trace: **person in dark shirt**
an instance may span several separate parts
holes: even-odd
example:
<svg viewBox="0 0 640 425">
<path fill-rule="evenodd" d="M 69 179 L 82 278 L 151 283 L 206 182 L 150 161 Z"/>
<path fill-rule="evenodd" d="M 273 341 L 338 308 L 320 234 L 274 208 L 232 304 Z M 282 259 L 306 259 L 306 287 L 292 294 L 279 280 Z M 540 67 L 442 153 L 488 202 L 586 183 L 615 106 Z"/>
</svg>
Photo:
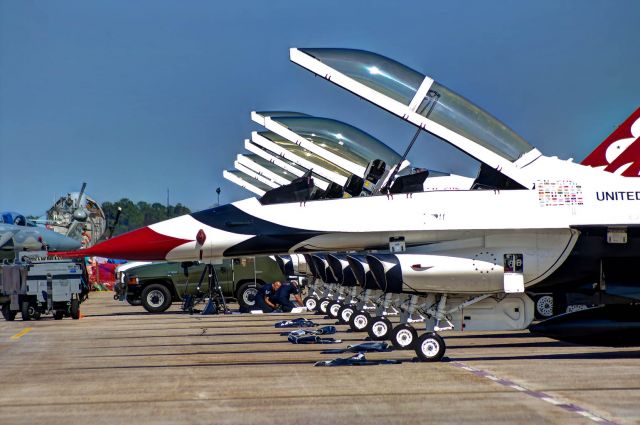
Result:
<svg viewBox="0 0 640 425">
<path fill-rule="evenodd" d="M 261 286 L 258 290 L 256 294 L 255 301 L 255 310 L 261 310 L 265 313 L 269 313 L 274 311 L 278 306 L 277 304 L 273 302 L 272 297 L 278 290 L 281 286 L 281 281 L 275 281 L 271 284 L 266 284 Z"/>
<path fill-rule="evenodd" d="M 293 308 L 298 307 L 303 305 L 302 300 L 300 294 L 300 289 L 295 281 L 290 281 L 292 282 L 281 285 L 279 289 L 271 296 L 271 300 L 275 303 L 280 305 L 283 312 L 290 312 Z M 293 303 L 289 297 L 294 294 L 294 298 L 298 305 Z"/>
</svg>

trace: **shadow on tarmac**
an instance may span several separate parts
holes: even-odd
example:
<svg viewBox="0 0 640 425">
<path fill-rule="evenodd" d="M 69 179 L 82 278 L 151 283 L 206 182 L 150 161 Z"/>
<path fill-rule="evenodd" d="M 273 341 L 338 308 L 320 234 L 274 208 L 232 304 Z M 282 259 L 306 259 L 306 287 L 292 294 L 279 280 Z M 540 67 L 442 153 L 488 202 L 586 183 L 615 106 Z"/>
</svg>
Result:
<svg viewBox="0 0 640 425">
<path fill-rule="evenodd" d="M 620 351 L 610 352 L 606 351 L 585 353 L 563 353 L 549 354 L 510 356 L 488 356 L 470 357 L 452 358 L 453 361 L 469 362 L 470 361 L 502 361 L 500 362 L 519 360 L 560 360 L 564 359 L 569 360 L 578 360 L 582 359 L 586 360 L 625 359 L 635 359 L 640 358 L 640 350 L 635 350 L 633 351 Z"/>
</svg>

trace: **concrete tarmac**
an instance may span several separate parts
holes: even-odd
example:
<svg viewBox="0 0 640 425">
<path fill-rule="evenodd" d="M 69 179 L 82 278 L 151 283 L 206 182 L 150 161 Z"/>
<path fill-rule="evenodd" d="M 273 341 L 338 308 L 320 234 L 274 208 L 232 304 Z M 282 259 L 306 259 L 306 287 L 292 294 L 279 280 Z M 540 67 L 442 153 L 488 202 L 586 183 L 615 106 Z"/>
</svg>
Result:
<svg viewBox="0 0 640 425">
<path fill-rule="evenodd" d="M 546 424 L 640 423 L 640 348 L 581 347 L 532 336 L 527 332 L 452 332 L 443 334 L 448 347 L 446 361 L 438 363 L 414 363 L 414 351 L 367 354 L 370 359 L 397 359 L 407 361 L 399 365 L 322 368 L 311 366 L 316 361 L 348 356 L 320 354 L 322 350 L 362 342 L 365 335 L 345 332 L 345 326 L 338 326 L 339 345 L 292 345 L 272 324 L 293 315 L 257 315 L 191 316 L 179 313 L 176 304 L 165 314 L 150 315 L 141 308 L 113 301 L 111 293 L 92 293 L 89 301 L 83 304 L 81 320 L 43 318 L 32 322 L 0 322 L 0 357 L 2 368 L 0 383 L 0 424 L 369 424 L 398 424 L 463 423 Z M 319 316 L 305 315 L 322 325 L 335 323 Z"/>
</svg>

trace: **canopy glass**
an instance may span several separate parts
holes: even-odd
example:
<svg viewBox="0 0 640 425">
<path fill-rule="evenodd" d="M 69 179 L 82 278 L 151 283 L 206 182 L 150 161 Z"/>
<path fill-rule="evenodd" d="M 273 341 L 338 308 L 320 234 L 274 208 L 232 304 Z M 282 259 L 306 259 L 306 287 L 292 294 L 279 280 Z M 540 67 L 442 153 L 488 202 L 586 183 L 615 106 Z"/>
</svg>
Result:
<svg viewBox="0 0 640 425">
<path fill-rule="evenodd" d="M 313 117 L 272 117 L 273 120 L 283 125 L 292 131 L 316 145 L 336 155 L 360 166 L 366 168 L 371 160 L 378 159 L 383 160 L 389 167 L 400 162 L 401 156 L 379 140 L 365 132 L 345 123 L 333 119 Z"/>
<path fill-rule="evenodd" d="M 434 82 L 428 93 L 422 101 L 416 112 L 497 154 L 510 161 L 514 161 L 534 148 L 508 127 L 485 111 L 439 83 Z M 357 81 L 405 105 L 409 105 L 426 76 L 389 58 L 370 52 L 348 49 L 321 49 L 299 49 L 303 52 Z"/>
<path fill-rule="evenodd" d="M 261 167 L 275 174 L 288 180 L 292 180 L 296 178 L 296 176 L 277 165 L 261 157 L 256 154 L 243 154 L 243 156 L 247 158 Z"/>
<path fill-rule="evenodd" d="M 287 150 L 292 154 L 337 174 L 346 177 L 350 176 L 349 172 L 320 156 L 282 137 L 277 134 L 270 131 L 266 131 L 264 132 L 258 132 L 259 135 L 271 141 L 283 149 Z"/>
</svg>

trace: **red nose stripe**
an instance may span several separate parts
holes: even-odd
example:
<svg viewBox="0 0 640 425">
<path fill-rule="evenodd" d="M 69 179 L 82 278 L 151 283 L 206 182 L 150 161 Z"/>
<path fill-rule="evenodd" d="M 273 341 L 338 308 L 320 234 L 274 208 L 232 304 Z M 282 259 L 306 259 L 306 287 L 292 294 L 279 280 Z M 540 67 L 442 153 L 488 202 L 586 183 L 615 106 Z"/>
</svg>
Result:
<svg viewBox="0 0 640 425">
<path fill-rule="evenodd" d="M 56 256 L 70 257 L 93 256 L 97 256 L 116 259 L 137 260 L 165 260 L 168 252 L 177 247 L 193 240 L 188 240 L 167 236 L 154 231 L 147 227 L 145 227 L 113 238 L 86 249 L 82 250 L 59 252 L 55 253 Z"/>
</svg>

